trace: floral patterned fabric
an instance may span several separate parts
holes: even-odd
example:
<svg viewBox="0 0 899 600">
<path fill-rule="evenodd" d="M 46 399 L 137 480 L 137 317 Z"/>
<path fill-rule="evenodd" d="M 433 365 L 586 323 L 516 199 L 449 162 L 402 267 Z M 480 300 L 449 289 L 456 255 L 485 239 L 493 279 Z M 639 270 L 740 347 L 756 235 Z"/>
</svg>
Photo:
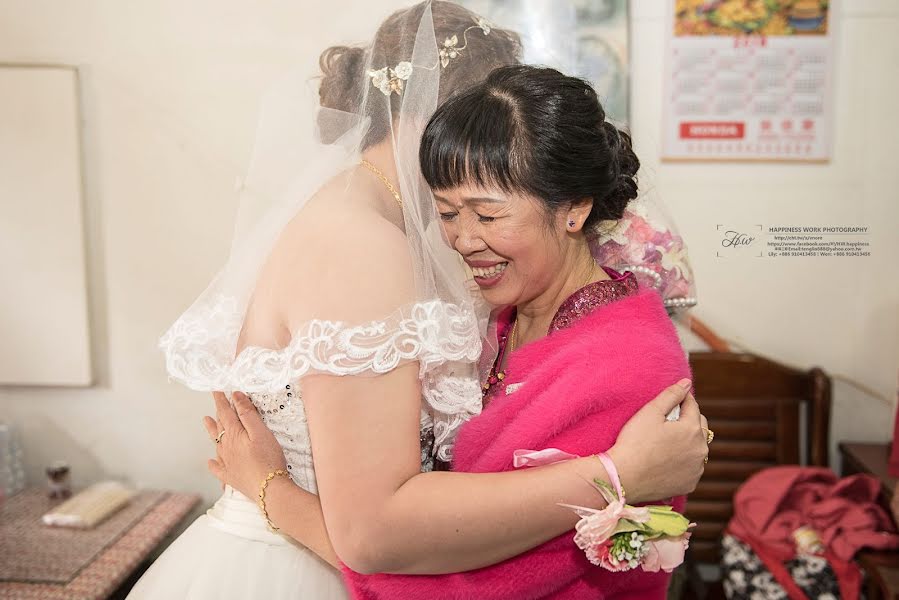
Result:
<svg viewBox="0 0 899 600">
<path fill-rule="evenodd" d="M 727 598 L 735 600 L 787 600 L 789 596 L 752 549 L 733 536 L 725 535 L 722 542 L 723 550 L 721 563 L 723 584 Z M 799 556 L 784 565 L 795 582 L 810 600 L 838 600 L 840 595 L 837 577 L 825 558 L 817 556 Z"/>
</svg>

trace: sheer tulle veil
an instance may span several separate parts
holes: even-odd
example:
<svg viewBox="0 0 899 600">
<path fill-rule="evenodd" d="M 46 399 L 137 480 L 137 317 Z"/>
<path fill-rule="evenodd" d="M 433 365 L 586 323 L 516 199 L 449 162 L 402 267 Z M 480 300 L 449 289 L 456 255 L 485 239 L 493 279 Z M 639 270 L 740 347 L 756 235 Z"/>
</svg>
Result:
<svg viewBox="0 0 899 600">
<path fill-rule="evenodd" d="M 195 390 L 274 392 L 314 374 L 376 377 L 409 362 L 417 362 L 422 383 L 423 411 L 432 414 L 438 459 L 449 460 L 456 429 L 481 408 L 478 365 L 489 314 L 460 258 L 445 242 L 430 191 L 420 173 L 418 155 L 421 133 L 440 102 L 484 78 L 496 67 L 517 62 L 521 54 L 520 38 L 454 3 L 434 0 L 402 9 L 386 19 L 368 44 L 329 48 L 320 59 L 323 75 L 316 83 L 298 74 L 286 76 L 274 86 L 263 102 L 251 166 L 242 181 L 241 206 L 230 259 L 206 289 L 161 338 L 169 377 Z M 386 149 L 378 166 L 396 188 L 403 209 L 383 203 L 384 191 L 374 172 L 359 165 L 373 148 Z M 623 242 L 626 229 L 607 232 L 615 243 Z M 285 298 L 290 300 L 290 315 L 282 315 Z M 619 258 L 637 259 L 635 251 Z"/>
<path fill-rule="evenodd" d="M 195 390 L 274 392 L 311 374 L 378 376 L 409 362 L 418 362 L 426 410 L 432 412 L 438 456 L 447 461 L 454 432 L 462 422 L 480 410 L 477 363 L 490 310 L 479 298 L 462 262 L 444 241 L 431 193 L 420 174 L 417 154 L 422 132 L 440 100 L 483 79 L 495 67 L 516 62 L 520 54 L 519 36 L 494 26 L 455 3 L 432 1 L 398 11 L 384 21 L 369 44 L 329 48 L 321 57 L 323 76 L 315 83 L 299 75 L 288 75 L 268 93 L 262 107 L 251 166 L 243 180 L 240 211 L 231 256 L 212 283 L 160 339 L 170 377 Z M 364 195 L 379 183 L 375 174 L 359 167 L 365 152 L 374 147 L 387 148 L 394 164 L 375 166 L 388 173 L 402 201 L 401 215 L 391 224 L 390 211 Z M 288 294 L 296 301 L 297 311 L 287 319 L 259 317 L 276 294 Z M 384 211 L 383 223 L 354 217 L 374 210 Z M 365 254 L 378 254 L 382 261 L 373 268 Z M 286 246 L 294 254 L 291 260 L 278 260 Z"/>
</svg>

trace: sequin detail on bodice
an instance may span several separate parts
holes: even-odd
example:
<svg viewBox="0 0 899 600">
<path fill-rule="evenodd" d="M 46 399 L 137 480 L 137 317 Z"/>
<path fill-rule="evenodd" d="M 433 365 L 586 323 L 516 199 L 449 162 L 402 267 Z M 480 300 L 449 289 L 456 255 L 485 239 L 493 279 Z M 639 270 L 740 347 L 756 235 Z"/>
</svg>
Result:
<svg viewBox="0 0 899 600">
<path fill-rule="evenodd" d="M 313 461 L 313 455 L 303 400 L 298 386 L 294 384 L 274 393 L 253 393 L 248 396 L 259 413 L 264 423 L 272 432 L 284 451 L 288 471 L 292 479 L 297 485 L 310 492 L 317 494 L 317 486 Z M 423 472 L 433 470 L 434 460 L 434 443 L 433 422 L 426 412 L 422 410 L 420 422 L 421 463 Z"/>
<path fill-rule="evenodd" d="M 283 449 L 289 474 L 297 485 L 312 493 L 317 493 L 317 488 L 312 458 L 312 450 L 302 397 L 295 385 L 288 385 L 285 389 L 272 393 L 254 393 L 249 396 L 265 424 L 272 432 Z"/>
</svg>

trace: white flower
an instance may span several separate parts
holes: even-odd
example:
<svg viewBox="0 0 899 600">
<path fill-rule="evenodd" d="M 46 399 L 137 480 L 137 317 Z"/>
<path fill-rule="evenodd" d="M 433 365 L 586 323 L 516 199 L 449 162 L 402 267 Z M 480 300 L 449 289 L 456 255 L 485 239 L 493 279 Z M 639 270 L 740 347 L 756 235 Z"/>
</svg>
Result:
<svg viewBox="0 0 899 600">
<path fill-rule="evenodd" d="M 687 264 L 687 252 L 685 247 L 676 247 L 669 250 L 657 245 L 656 248 L 661 254 L 661 263 L 663 268 L 669 271 L 673 271 L 675 275 L 688 281 L 692 280 L 692 274 Z"/>
<path fill-rule="evenodd" d="M 388 78 L 388 67 L 383 68 L 378 70 L 370 70 L 368 73 L 372 80 L 373 85 L 376 87 L 380 87 Z"/>
<path fill-rule="evenodd" d="M 400 79 L 404 80 L 408 80 L 412 73 L 413 69 L 412 63 L 408 61 L 403 61 L 398 64 L 393 70 L 394 74 Z"/>
<path fill-rule="evenodd" d="M 454 35 L 450 38 L 446 38 L 444 42 L 443 48 L 440 48 L 438 53 L 440 58 L 441 65 L 445 68 L 448 64 L 450 60 L 456 58 L 459 54 L 459 50 L 457 49 L 458 39 L 456 35 Z"/>
<path fill-rule="evenodd" d="M 388 95 L 390 94 L 390 87 L 388 73 L 388 67 L 377 70 L 370 70 L 368 74 L 372 81 L 372 85 L 380 90 L 383 94 Z"/>
<path fill-rule="evenodd" d="M 372 85 L 380 90 L 384 95 L 389 96 L 393 93 L 402 94 L 403 88 L 403 81 L 408 79 L 411 75 L 413 67 L 410 61 L 402 61 L 393 69 L 386 67 L 376 70 L 370 70 L 368 74 L 372 81 Z"/>
<path fill-rule="evenodd" d="M 492 24 L 482 17 L 479 17 L 476 21 L 478 27 L 480 27 L 485 35 L 489 34 L 492 28 Z"/>
</svg>

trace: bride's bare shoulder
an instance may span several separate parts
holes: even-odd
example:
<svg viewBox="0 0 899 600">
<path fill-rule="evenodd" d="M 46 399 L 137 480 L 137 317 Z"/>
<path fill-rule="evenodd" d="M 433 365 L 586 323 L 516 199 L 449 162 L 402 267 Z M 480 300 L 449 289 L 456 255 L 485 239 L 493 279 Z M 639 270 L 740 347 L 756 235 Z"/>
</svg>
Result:
<svg viewBox="0 0 899 600">
<path fill-rule="evenodd" d="M 368 178 L 360 177 L 352 171 L 347 171 L 332 178 L 321 187 L 285 229 L 284 238 L 290 243 L 304 244 L 307 240 L 317 246 L 326 247 L 342 256 L 346 253 L 353 255 L 364 248 L 366 253 L 393 252 L 408 254 L 406 234 L 385 214 L 381 200 L 375 192 L 376 188 Z M 373 248 L 374 243 L 384 248 Z"/>
<path fill-rule="evenodd" d="M 291 314 L 329 314 L 328 309 L 346 305 L 346 297 L 371 298 L 365 312 L 390 311 L 414 297 L 413 263 L 406 236 L 396 225 L 388 220 L 371 197 L 371 191 L 345 179 L 335 178 L 322 187 L 287 225 L 275 244 L 263 270 L 263 278 L 279 290 L 278 296 L 291 303 Z M 353 315 L 334 315 L 334 318 L 351 318 Z"/>
</svg>

